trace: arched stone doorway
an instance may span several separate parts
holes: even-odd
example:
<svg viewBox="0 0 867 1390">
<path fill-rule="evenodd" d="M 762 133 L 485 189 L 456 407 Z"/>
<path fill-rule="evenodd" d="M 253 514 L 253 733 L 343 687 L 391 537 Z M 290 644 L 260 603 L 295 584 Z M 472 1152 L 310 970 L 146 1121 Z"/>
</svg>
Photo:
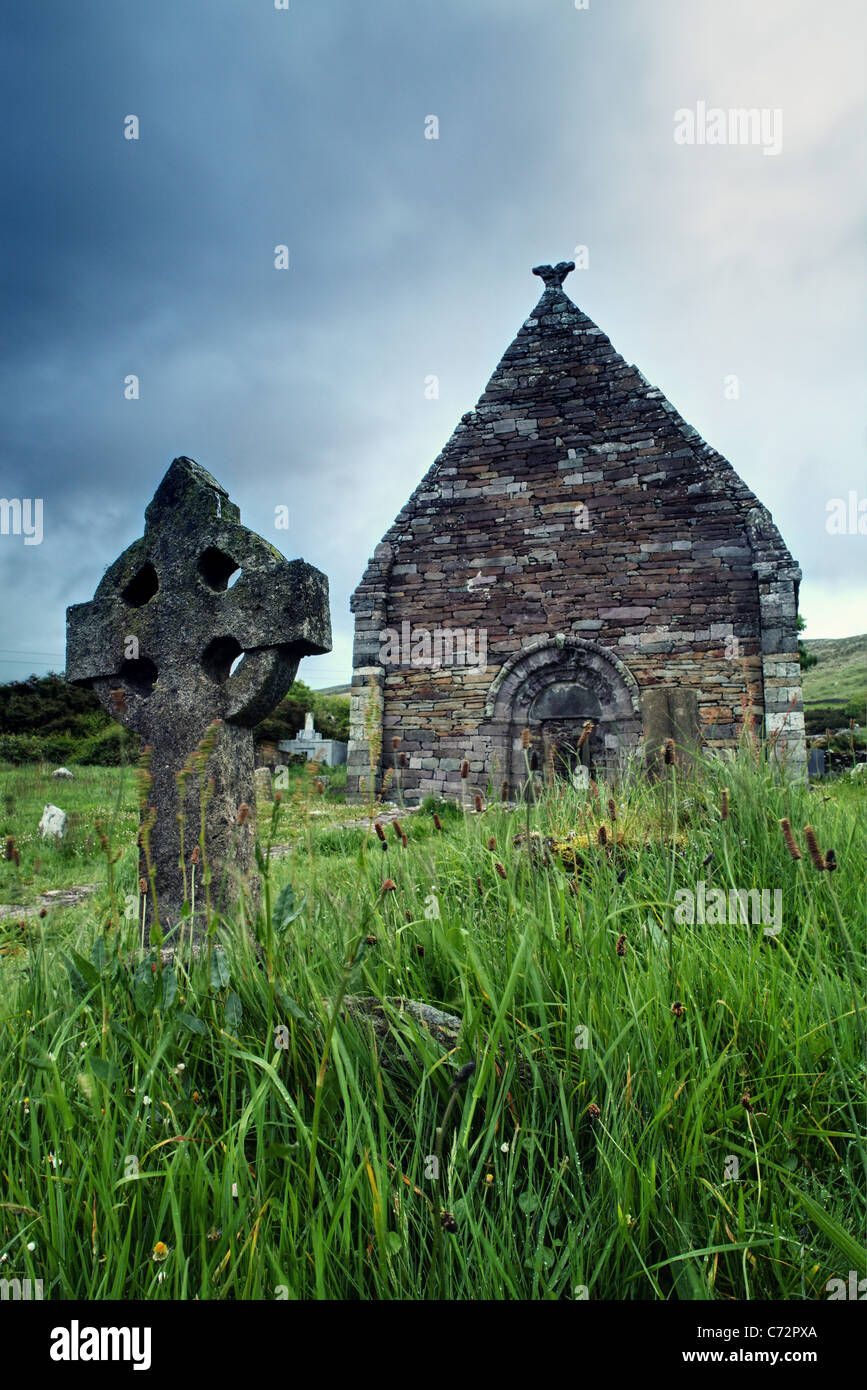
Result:
<svg viewBox="0 0 867 1390">
<path fill-rule="evenodd" d="M 526 782 L 526 761 L 520 738 L 525 727 L 530 729 L 531 743 L 529 754 L 531 769 L 541 776 L 578 781 L 582 765 L 593 776 L 611 774 L 640 739 L 641 727 L 639 689 L 634 677 L 618 658 L 598 642 L 559 634 L 539 639 L 503 664 L 490 689 L 485 710 L 490 722 L 483 729 L 491 738 L 495 760 L 513 792 Z M 594 730 L 579 751 L 578 747 L 584 723 L 592 720 Z"/>
</svg>

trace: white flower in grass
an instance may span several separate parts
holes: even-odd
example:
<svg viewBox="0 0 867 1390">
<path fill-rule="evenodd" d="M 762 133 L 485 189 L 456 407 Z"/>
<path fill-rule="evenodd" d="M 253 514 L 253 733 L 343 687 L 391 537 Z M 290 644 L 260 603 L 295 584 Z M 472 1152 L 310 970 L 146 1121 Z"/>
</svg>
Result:
<svg viewBox="0 0 867 1390">
<path fill-rule="evenodd" d="M 232 1197 L 236 1199 L 238 1198 L 238 1187 L 237 1183 L 232 1183 Z"/>
<path fill-rule="evenodd" d="M 33 1241 L 27 1243 L 26 1247 L 28 1251 L 33 1252 L 36 1248 L 36 1243 Z"/>
<path fill-rule="evenodd" d="M 501 1146 L 501 1152 L 507 1155 L 510 1149 L 510 1146 L 508 1142 L 504 1142 Z"/>
<path fill-rule="evenodd" d="M 151 1105 L 152 1102 L 150 1097 L 145 1094 L 142 1098 L 143 1105 L 147 1106 Z"/>
</svg>

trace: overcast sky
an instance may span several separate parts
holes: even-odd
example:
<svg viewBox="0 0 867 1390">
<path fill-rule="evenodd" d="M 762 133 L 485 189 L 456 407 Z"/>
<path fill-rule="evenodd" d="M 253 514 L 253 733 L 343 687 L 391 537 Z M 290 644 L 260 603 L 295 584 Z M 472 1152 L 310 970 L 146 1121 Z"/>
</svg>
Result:
<svg viewBox="0 0 867 1390">
<path fill-rule="evenodd" d="M 572 274 L 564 288 L 767 504 L 804 573 L 800 599 L 809 638 L 865 632 L 865 536 L 827 532 L 828 501 L 864 497 L 863 0 L 588 0 L 370 0 L 220 0 L 43 0 L 6 8 L 0 76 L 4 137 L 0 349 L 0 498 L 43 499 L 43 543 L 0 534 L 0 681 L 64 668 L 65 605 L 90 599 L 104 569 L 143 529 L 143 511 L 173 457 L 189 454 L 226 486 L 247 525 L 330 576 L 334 652 L 302 662 L 299 676 L 316 687 L 350 679 L 352 627 L 347 600 L 375 546 L 466 410 L 471 409 L 542 288 L 530 267 L 589 248 L 589 266 Z M 704 108 L 765 110 L 767 137 L 754 144 L 699 144 Z M 683 110 L 695 113 L 696 143 L 677 143 L 685 127 Z M 290 530 L 275 531 L 275 508 L 290 506 Z M 275 246 L 287 245 L 289 269 L 275 269 Z M 139 139 L 123 138 L 128 115 L 139 118 Z M 139 377 L 139 400 L 124 398 L 128 376 Z M 428 376 L 439 377 L 439 399 L 425 398 Z M 437 117 L 439 139 L 425 138 L 427 117 Z"/>
</svg>

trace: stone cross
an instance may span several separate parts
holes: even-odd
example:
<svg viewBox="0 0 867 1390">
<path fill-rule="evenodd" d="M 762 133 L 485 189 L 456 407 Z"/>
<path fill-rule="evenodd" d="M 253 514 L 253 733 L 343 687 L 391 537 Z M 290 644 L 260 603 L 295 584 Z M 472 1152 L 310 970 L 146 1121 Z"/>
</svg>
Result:
<svg viewBox="0 0 867 1390">
<path fill-rule="evenodd" d="M 201 800 L 198 775 L 186 779 L 183 808 L 176 778 L 207 733 L 213 741 L 203 778 L 214 785 L 205 813 L 205 856 L 210 868 L 212 906 L 228 910 L 242 890 L 253 908 L 258 900 L 258 882 L 251 872 L 255 835 L 253 726 L 272 710 L 289 688 L 301 657 L 331 650 L 327 576 L 301 560 L 288 562 L 276 548 L 240 524 L 240 513 L 220 484 L 193 460 L 175 458 L 146 511 L 145 533 L 108 568 L 91 601 L 67 609 L 67 680 L 94 689 L 104 707 L 152 748 L 148 801 L 157 815 L 149 838 L 162 931 L 177 927 L 195 873 L 196 933 L 201 934 L 202 864 L 190 865 L 191 852 L 199 840 Z M 146 924 L 148 936 L 154 909 L 148 890 Z M 182 810 L 185 872 L 180 869 Z M 238 825 L 242 803 L 250 809 Z"/>
<path fill-rule="evenodd" d="M 544 265 L 534 267 L 532 273 L 542 278 L 546 289 L 560 289 L 567 275 L 575 269 L 575 262 L 569 262 L 561 261 L 556 266 Z"/>
</svg>

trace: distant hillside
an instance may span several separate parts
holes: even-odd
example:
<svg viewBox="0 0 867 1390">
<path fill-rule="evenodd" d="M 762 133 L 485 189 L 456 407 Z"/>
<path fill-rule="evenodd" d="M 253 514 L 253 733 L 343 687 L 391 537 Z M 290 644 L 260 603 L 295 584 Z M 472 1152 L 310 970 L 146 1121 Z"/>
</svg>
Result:
<svg viewBox="0 0 867 1390">
<path fill-rule="evenodd" d="M 844 705 L 854 699 L 859 699 L 863 704 L 867 690 L 867 633 L 862 635 L 838 639 L 802 639 L 804 647 L 817 658 L 817 663 L 802 674 L 804 699 L 806 707 Z"/>
</svg>

